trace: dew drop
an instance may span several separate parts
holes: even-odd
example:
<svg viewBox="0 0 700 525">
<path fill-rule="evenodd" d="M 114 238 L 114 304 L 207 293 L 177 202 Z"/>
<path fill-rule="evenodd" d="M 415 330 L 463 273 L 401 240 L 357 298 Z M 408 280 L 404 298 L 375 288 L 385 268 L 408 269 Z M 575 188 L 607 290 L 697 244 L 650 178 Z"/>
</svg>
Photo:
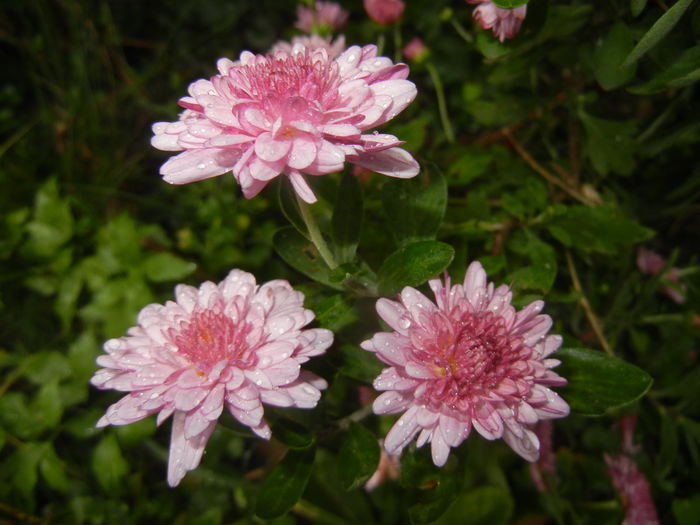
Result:
<svg viewBox="0 0 700 525">
<path fill-rule="evenodd" d="M 405 329 L 409 328 L 411 326 L 411 322 L 409 319 L 405 318 L 401 318 L 398 323 L 400 327 L 400 328 Z"/>
<path fill-rule="evenodd" d="M 206 164 L 205 163 L 201 163 L 197 165 L 197 168 L 201 170 L 205 169 L 206 168 Z"/>
</svg>

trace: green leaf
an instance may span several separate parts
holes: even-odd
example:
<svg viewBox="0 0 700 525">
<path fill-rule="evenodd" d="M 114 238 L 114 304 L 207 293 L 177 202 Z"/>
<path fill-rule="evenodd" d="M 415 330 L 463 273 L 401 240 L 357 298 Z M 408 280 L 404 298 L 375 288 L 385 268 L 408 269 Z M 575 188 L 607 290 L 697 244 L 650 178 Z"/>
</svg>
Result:
<svg viewBox="0 0 700 525">
<path fill-rule="evenodd" d="M 434 522 L 444 514 L 459 492 L 459 484 L 458 479 L 454 472 L 450 472 L 443 469 L 438 472 L 432 488 L 421 490 L 418 494 L 417 498 L 418 502 L 409 507 L 408 512 L 410 520 L 414 524 L 422 524 Z"/>
<path fill-rule="evenodd" d="M 385 295 L 396 293 L 406 286 L 417 286 L 436 276 L 450 264 L 454 256 L 454 250 L 450 245 L 436 241 L 420 241 L 402 247 L 387 257 L 378 272 L 379 288 L 380 294 Z"/>
<path fill-rule="evenodd" d="M 602 175 L 607 175 L 610 171 L 623 175 L 628 175 L 634 170 L 635 166 L 634 158 L 637 147 L 632 137 L 636 134 L 636 125 L 632 122 L 618 121 L 594 117 L 580 110 L 579 115 L 586 132 L 586 146 L 592 164 L 596 171 Z"/>
<path fill-rule="evenodd" d="M 587 252 L 595 252 L 612 255 L 616 254 L 623 248 L 647 240 L 653 236 L 653 231 L 640 225 L 632 219 L 620 215 L 619 211 L 609 206 L 601 206 L 593 208 L 580 205 L 576 205 L 568 207 L 553 217 L 547 227 L 550 233 L 567 247 L 575 247 Z"/>
<path fill-rule="evenodd" d="M 12 485 L 21 495 L 26 502 L 33 502 L 34 491 L 38 478 L 37 469 L 45 449 L 46 443 L 27 442 L 17 449 L 17 451 L 4 463 L 3 470 L 12 474 Z"/>
<path fill-rule="evenodd" d="M 111 433 L 107 433 L 93 451 L 93 455 L 91 464 L 93 473 L 101 487 L 107 492 L 121 492 L 122 483 L 122 479 L 128 472 L 128 465 L 122 454 L 115 435 Z"/>
<path fill-rule="evenodd" d="M 338 471 L 341 482 L 346 490 L 350 490 L 363 484 L 376 470 L 379 464 L 380 456 L 380 450 L 378 441 L 375 435 L 365 427 L 357 423 L 351 422 L 346 439 L 341 446 L 338 459 Z"/>
<path fill-rule="evenodd" d="M 496 525 L 503 525 L 510 523 L 510 519 L 513 512 L 514 502 L 508 491 L 501 487 L 489 486 L 483 486 L 461 495 L 453 502 L 442 517 L 436 521 L 434 525 L 449 525 L 457 523 L 461 525 L 479 525 L 483 524 Z"/>
<path fill-rule="evenodd" d="M 434 239 L 444 215 L 447 199 L 447 188 L 445 180 L 441 172 L 434 165 L 424 164 L 421 173 L 412 179 L 390 179 L 385 182 L 382 189 L 382 200 L 386 216 L 387 226 L 393 232 L 400 244 L 404 245 L 414 241 Z"/>
<path fill-rule="evenodd" d="M 340 372 L 349 377 L 365 383 L 371 383 L 379 374 L 384 366 L 376 357 L 373 353 L 364 350 L 357 346 L 348 344 L 343 344 L 340 348 L 343 358 L 343 364 L 340 368 Z"/>
<path fill-rule="evenodd" d="M 279 182 L 278 200 L 280 208 L 287 219 L 296 230 L 305 237 L 308 237 L 308 231 L 300 212 L 295 190 L 293 188 L 290 182 L 285 178 Z"/>
<path fill-rule="evenodd" d="M 38 191 L 35 198 L 33 218 L 26 227 L 29 234 L 29 238 L 23 248 L 24 253 L 30 256 L 48 257 L 52 255 L 66 242 L 73 236 L 73 219 L 68 202 L 60 197 L 57 183 L 55 178 L 50 178 Z"/>
<path fill-rule="evenodd" d="M 643 11 L 647 4 L 647 0 L 630 0 L 630 10 L 633 17 L 637 17 Z"/>
<path fill-rule="evenodd" d="M 316 315 L 316 319 L 320 326 L 328 329 L 334 332 L 337 332 L 357 321 L 357 313 L 353 306 L 346 302 L 344 295 L 338 294 L 324 299 L 319 304 L 314 304 L 312 308 Z"/>
<path fill-rule="evenodd" d="M 284 419 L 278 419 L 272 426 L 272 432 L 274 437 L 289 448 L 295 450 L 303 450 L 308 448 L 315 444 L 316 440 L 316 436 L 303 426 L 295 422 Z"/>
<path fill-rule="evenodd" d="M 39 464 L 39 469 L 45 481 L 52 489 L 64 492 L 69 489 L 69 481 L 66 472 L 66 464 L 56 453 L 55 449 L 51 443 L 47 443 Z"/>
<path fill-rule="evenodd" d="M 292 227 L 285 227 L 277 231 L 273 239 L 273 244 L 276 251 L 284 261 L 297 270 L 312 279 L 328 286 L 339 289 L 341 288 L 337 281 L 332 278 L 332 272 L 323 260 L 315 246 Z"/>
<path fill-rule="evenodd" d="M 542 241 L 529 230 L 525 229 L 515 233 L 508 246 L 513 251 L 527 256 L 532 261 L 532 266 L 524 266 L 510 273 L 504 280 L 513 283 L 513 288 L 517 290 L 526 289 L 532 289 L 547 293 L 553 285 L 557 274 L 556 252 L 550 245 Z"/>
<path fill-rule="evenodd" d="M 672 503 L 672 508 L 673 514 L 679 525 L 700 525 L 700 493 L 697 493 L 690 497 L 685 499 L 674 499 Z"/>
<path fill-rule="evenodd" d="M 45 428 L 50 428 L 58 424 L 63 413 L 63 407 L 59 393 L 58 380 L 54 379 L 41 388 L 33 402 L 31 408 L 35 415 L 43 424 Z"/>
<path fill-rule="evenodd" d="M 332 219 L 332 228 L 333 248 L 336 260 L 340 264 L 351 262 L 354 258 L 359 241 L 362 222 L 363 210 L 362 191 L 356 176 L 349 174 L 344 174 L 339 185 Z"/>
<path fill-rule="evenodd" d="M 493 0 L 493 4 L 494 4 L 498 7 L 505 9 L 511 9 L 527 4 L 529 0 Z"/>
<path fill-rule="evenodd" d="M 450 182 L 450 187 L 462 187 L 486 173 L 493 160 L 493 152 L 482 147 L 466 145 L 460 148 L 460 156 L 447 168 L 447 172 Z"/>
<path fill-rule="evenodd" d="M 314 447 L 300 451 L 290 450 L 285 456 L 273 469 L 260 486 L 257 499 L 255 514 L 264 519 L 271 519 L 283 515 L 295 505 L 302 495 L 307 485 L 312 468 L 315 452 Z"/>
<path fill-rule="evenodd" d="M 553 356 L 562 361 L 562 365 L 557 369 L 557 373 L 568 380 L 567 386 L 559 389 L 560 394 L 567 400 L 573 412 L 583 415 L 596 416 L 604 415 L 607 411 L 625 406 L 641 398 L 650 388 L 653 380 L 645 371 L 620 359 L 598 351 L 582 348 L 562 348 Z"/>
<path fill-rule="evenodd" d="M 594 74 L 597 81 L 604 90 L 612 90 L 630 81 L 634 76 L 636 69 L 636 65 L 632 64 L 625 67 L 621 67 L 622 62 L 634 46 L 634 39 L 632 31 L 623 23 L 619 22 L 614 25 L 603 39 L 597 43 L 594 55 Z"/>
<path fill-rule="evenodd" d="M 683 87 L 691 84 L 700 79 L 700 45 L 688 49 L 681 54 L 671 65 L 648 82 L 642 85 L 628 89 L 635 94 L 648 94 L 660 92 L 669 89 L 674 89 Z"/>
<path fill-rule="evenodd" d="M 673 29 L 693 0 L 678 0 L 671 8 L 658 19 L 644 36 L 640 40 L 623 62 L 622 67 L 626 67 L 636 62 L 653 47 L 657 44 Z"/>
<path fill-rule="evenodd" d="M 152 282 L 159 282 L 178 281 L 189 275 L 195 271 L 197 265 L 193 262 L 187 261 L 171 253 L 165 252 L 149 255 L 143 262 L 143 269 L 148 280 Z"/>
</svg>

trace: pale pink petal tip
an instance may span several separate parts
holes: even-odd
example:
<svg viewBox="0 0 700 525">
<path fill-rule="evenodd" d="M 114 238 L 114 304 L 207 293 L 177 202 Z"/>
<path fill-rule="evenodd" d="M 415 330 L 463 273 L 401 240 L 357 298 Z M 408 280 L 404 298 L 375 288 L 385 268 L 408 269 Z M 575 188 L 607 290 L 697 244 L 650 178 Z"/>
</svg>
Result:
<svg viewBox="0 0 700 525">
<path fill-rule="evenodd" d="M 433 462 L 438 466 L 446 464 L 451 448 L 461 445 L 473 428 L 487 440 L 502 439 L 518 454 L 531 463 L 539 458 L 540 441 L 533 430 L 538 421 L 564 417 L 569 413 L 569 405 L 549 387 L 567 383 L 551 369 L 559 364 L 559 360 L 546 358 L 561 345 L 561 337 L 547 334 L 552 323 L 549 316 L 539 313 L 545 303 L 535 302 L 517 313 L 510 303 L 511 294 L 507 287 L 496 287 L 488 282 L 483 266 L 474 261 L 469 267 L 463 284 L 451 285 L 449 278 L 431 280 L 430 286 L 435 296 L 435 303 L 413 287 L 405 287 L 396 302 L 380 297 L 376 306 L 378 314 L 395 331 L 378 333 L 360 344 L 363 349 L 373 352 L 388 366 L 374 381 L 374 388 L 383 392 L 374 401 L 373 408 L 376 415 L 403 413 L 386 436 L 385 447 L 390 454 L 398 454 L 417 436 L 418 447 L 430 442 Z"/>
<path fill-rule="evenodd" d="M 478 4 L 473 13 L 473 17 L 480 25 L 485 30 L 491 29 L 494 35 L 502 42 L 517 35 L 526 16 L 527 10 L 527 5 L 523 5 L 512 9 L 508 9 L 497 7 L 491 0 L 467 0 L 468 3 L 474 4 Z"/>
<path fill-rule="evenodd" d="M 165 181 L 174 184 L 186 184 L 231 172 L 247 198 L 255 197 L 274 178 L 285 175 L 304 202 L 313 203 L 316 199 L 304 178 L 342 171 L 347 162 L 393 177 L 406 178 L 415 176 L 419 170 L 418 164 L 408 152 L 397 147 L 403 143 L 392 135 L 373 133 L 374 128 L 396 117 L 416 96 L 416 86 L 407 80 L 408 68 L 405 64 L 395 64 L 387 57 L 376 57 L 376 46 L 346 47 L 342 35 L 333 41 L 315 34 L 276 44 L 266 56 L 243 52 L 237 62 L 221 58 L 217 63 L 219 73 L 209 80 L 199 80 L 190 84 L 188 96 L 179 100 L 184 110 L 176 122 L 159 122 L 153 125 L 152 146 L 165 151 L 180 152 L 164 163 L 160 171 Z M 328 10 L 328 3 L 318 2 L 316 6 Z"/>
<path fill-rule="evenodd" d="M 173 415 L 167 480 L 170 486 L 176 486 L 189 470 L 197 468 L 218 419 L 225 408 L 243 425 L 263 439 L 269 439 L 272 433 L 264 418 L 264 404 L 287 407 L 314 408 L 327 384 L 323 379 L 300 368 L 310 357 L 323 354 L 333 341 L 333 333 L 324 329 L 303 329 L 315 316 L 303 307 L 303 294 L 293 290 L 287 281 L 275 280 L 258 287 L 254 275 L 233 269 L 221 283 L 205 282 L 198 288 L 178 284 L 175 291 L 176 301 L 149 305 L 140 312 L 137 326 L 130 328 L 127 336 L 107 341 L 104 346 L 106 354 L 97 359 L 100 368 L 90 381 L 98 388 L 127 392 L 126 396 L 111 406 L 96 426 L 127 424 L 158 413 L 157 425 Z"/>
</svg>

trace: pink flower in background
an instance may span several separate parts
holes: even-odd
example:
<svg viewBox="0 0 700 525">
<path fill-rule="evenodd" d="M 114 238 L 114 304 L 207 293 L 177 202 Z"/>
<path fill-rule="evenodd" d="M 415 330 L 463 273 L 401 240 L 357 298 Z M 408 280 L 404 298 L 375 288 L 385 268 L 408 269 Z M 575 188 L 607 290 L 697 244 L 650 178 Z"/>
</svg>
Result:
<svg viewBox="0 0 700 525">
<path fill-rule="evenodd" d="M 403 14 L 405 7 L 405 3 L 401 0 L 365 0 L 363 2 L 365 10 L 370 18 L 381 25 L 387 25 L 395 22 L 400 19 Z"/>
<path fill-rule="evenodd" d="M 158 425 L 173 414 L 173 420 L 167 478 L 170 486 L 176 486 L 188 471 L 197 468 L 207 442 L 224 407 L 242 424 L 264 439 L 269 439 L 272 432 L 263 418 L 263 404 L 286 407 L 314 408 L 327 384 L 323 379 L 299 367 L 312 356 L 322 354 L 332 344 L 333 334 L 325 329 L 301 329 L 313 320 L 315 314 L 303 308 L 303 294 L 292 289 L 287 281 L 277 280 L 258 286 L 253 275 L 234 269 L 220 284 L 206 282 L 198 288 L 179 284 L 175 289 L 176 302 L 148 305 L 139 313 L 137 325 L 128 330 L 127 336 L 107 341 L 104 346 L 107 355 L 98 356 L 97 362 L 102 368 L 92 378 L 91 383 L 101 389 L 113 389 L 130 393 L 109 408 L 96 426 L 129 424 L 158 412 Z"/>
<path fill-rule="evenodd" d="M 566 381 L 551 370 L 560 361 L 547 357 L 561 345 L 562 337 L 547 334 L 552 324 L 551 317 L 539 313 L 545 303 L 537 300 L 518 312 L 511 306 L 511 292 L 506 285 L 495 288 L 478 262 L 469 265 L 464 284 L 450 285 L 450 280 L 432 279 L 429 284 L 436 298 L 437 305 L 413 287 L 404 288 L 397 302 L 382 298 L 377 301 L 377 313 L 395 331 L 376 333 L 373 338 L 361 344 L 362 348 L 376 353 L 379 359 L 389 365 L 374 381 L 375 390 L 384 391 L 373 403 L 375 414 L 403 413 L 384 439 L 388 454 L 397 454 L 418 434 L 417 443 L 419 447 L 430 441 L 433 461 L 438 467 L 444 465 L 451 449 L 466 440 L 472 427 L 488 440 L 502 438 L 516 452 L 529 461 L 536 461 L 539 454 L 539 442 L 532 428 L 538 421 L 568 416 L 569 406 L 548 387 L 565 385 Z"/>
<path fill-rule="evenodd" d="M 680 282 L 679 268 L 672 267 L 661 276 L 662 285 L 661 290 L 676 303 L 681 304 L 685 302 L 685 295 L 687 288 L 685 284 Z M 638 267 L 642 273 L 649 275 L 656 275 L 662 270 L 666 263 L 665 259 L 657 253 L 641 246 L 638 252 L 636 261 Z"/>
<path fill-rule="evenodd" d="M 420 61 L 426 57 L 428 53 L 428 50 L 421 38 L 417 37 L 414 37 L 405 45 L 402 51 L 403 56 L 409 61 Z"/>
<path fill-rule="evenodd" d="M 608 468 L 608 474 L 612 480 L 612 484 L 619 494 L 625 509 L 625 518 L 622 525 L 657 525 L 659 522 L 648 482 L 645 477 L 638 469 L 634 461 L 626 455 L 612 456 L 605 454 L 604 458 Z"/>
<path fill-rule="evenodd" d="M 481 27 L 486 30 L 491 29 L 496 37 L 502 42 L 507 38 L 512 38 L 518 33 L 523 22 L 526 16 L 527 9 L 527 5 L 523 5 L 513 9 L 506 9 L 497 7 L 491 0 L 465 0 L 471 4 L 478 4 L 473 13 L 473 18 L 478 21 Z"/>
<path fill-rule="evenodd" d="M 297 5 L 297 20 L 295 24 L 296 28 L 307 33 L 311 33 L 317 31 L 326 32 L 338 31 L 344 28 L 347 23 L 349 12 L 336 3 L 332 2 L 317 1 L 312 9 L 303 5 Z"/>
<path fill-rule="evenodd" d="M 208 80 L 198 80 L 189 86 L 189 95 L 178 102 L 185 110 L 176 122 L 154 123 L 152 145 L 163 151 L 184 151 L 167 161 L 159 170 L 166 181 L 173 184 L 183 184 L 216 176 L 232 171 L 246 198 L 254 197 L 274 178 L 281 174 L 286 174 L 300 198 L 310 203 L 317 200 L 302 174 L 322 175 L 342 170 L 346 161 L 389 176 L 407 178 L 417 175 L 420 167 L 409 153 L 398 147 L 402 142 L 393 135 L 366 132 L 394 118 L 416 97 L 416 86 L 408 80 L 408 65 L 393 63 L 389 58 L 376 56 L 376 46 L 350 47 L 333 60 L 323 47 L 311 50 L 298 43 L 290 52 L 282 50 L 266 56 L 243 52 L 236 63 L 224 58 L 218 61 L 219 74 Z"/>
<path fill-rule="evenodd" d="M 279 41 L 273 45 L 270 51 L 271 56 L 280 51 L 291 54 L 295 46 L 301 45 L 305 47 L 310 51 L 318 49 L 325 49 L 329 57 L 333 59 L 339 56 L 346 48 L 344 35 L 340 35 L 332 41 L 330 36 L 326 37 L 322 37 L 313 33 L 312 35 L 297 36 L 292 38 L 290 42 L 284 41 Z"/>
</svg>

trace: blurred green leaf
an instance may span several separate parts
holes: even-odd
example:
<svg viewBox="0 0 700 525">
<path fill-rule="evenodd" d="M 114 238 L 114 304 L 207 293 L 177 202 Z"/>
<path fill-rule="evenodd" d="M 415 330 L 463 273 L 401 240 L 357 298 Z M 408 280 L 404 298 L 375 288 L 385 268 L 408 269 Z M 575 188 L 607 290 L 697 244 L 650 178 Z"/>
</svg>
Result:
<svg viewBox="0 0 700 525">
<path fill-rule="evenodd" d="M 533 265 L 520 267 L 507 275 L 504 281 L 511 283 L 515 290 L 530 289 L 548 292 L 553 285 L 557 274 L 557 268 L 556 253 L 553 247 L 539 239 L 532 231 L 525 229 L 515 233 L 508 247 L 515 252 L 528 256 Z"/>
<path fill-rule="evenodd" d="M 70 487 L 70 482 L 66 474 L 66 462 L 59 458 L 52 444 L 47 442 L 42 455 L 39 465 L 39 469 L 45 481 L 52 489 L 64 492 L 68 491 Z"/>
<path fill-rule="evenodd" d="M 411 179 L 390 179 L 385 182 L 382 188 L 382 198 L 388 227 L 402 245 L 415 241 L 433 239 L 443 219 L 447 200 L 447 189 L 444 177 L 438 168 L 428 163 L 423 163 L 421 174 Z"/>
<path fill-rule="evenodd" d="M 562 365 L 557 369 L 557 373 L 568 380 L 568 385 L 558 390 L 576 414 L 592 416 L 601 416 L 609 410 L 622 407 L 635 401 L 644 395 L 652 385 L 652 379 L 648 373 L 632 364 L 615 357 L 610 356 L 598 351 L 582 348 L 561 348 L 553 356 L 562 361 Z"/>
<path fill-rule="evenodd" d="M 163 252 L 150 255 L 143 260 L 142 267 L 147 278 L 152 282 L 158 282 L 179 281 L 194 272 L 197 266 L 194 262 L 187 261 L 171 253 Z"/>
<path fill-rule="evenodd" d="M 357 346 L 348 344 L 342 344 L 340 350 L 344 359 L 341 367 L 340 372 L 349 377 L 365 383 L 372 383 L 374 379 L 378 376 L 384 366 L 376 357 L 373 353 L 366 351 Z"/>
<path fill-rule="evenodd" d="M 630 10 L 633 17 L 637 17 L 644 9 L 647 3 L 647 0 L 630 0 Z"/>
<path fill-rule="evenodd" d="M 284 261 L 298 271 L 304 274 L 313 280 L 317 281 L 330 287 L 340 289 L 338 282 L 333 280 L 331 271 L 321 257 L 313 243 L 304 237 L 292 227 L 284 227 L 275 234 L 273 241 L 274 248 Z"/>
<path fill-rule="evenodd" d="M 141 445 L 144 441 L 155 433 L 156 429 L 156 425 L 155 418 L 149 417 L 134 422 L 127 425 L 120 425 L 112 429 L 118 439 L 120 446 L 125 449 L 127 448 Z"/>
<path fill-rule="evenodd" d="M 458 523 L 462 525 L 479 525 L 483 524 L 496 525 L 504 525 L 510 522 L 514 506 L 514 502 L 508 491 L 501 487 L 489 486 L 483 486 L 459 495 L 449 507 L 443 516 L 436 521 L 434 525 L 449 525 Z"/>
<path fill-rule="evenodd" d="M 679 525 L 696 525 L 700 524 L 700 493 L 697 493 L 688 498 L 682 499 L 678 498 L 673 500 L 672 505 L 672 512 Z"/>
<path fill-rule="evenodd" d="M 454 249 L 447 244 L 437 241 L 420 241 L 402 247 L 387 257 L 378 272 L 380 294 L 385 295 L 396 293 L 406 286 L 417 286 L 436 276 L 449 266 L 454 256 Z"/>
<path fill-rule="evenodd" d="M 459 187 L 464 186 L 486 173 L 493 160 L 493 155 L 491 151 L 480 147 L 465 145 L 460 150 L 460 155 L 447 169 L 447 173 L 449 177 L 450 187 Z"/>
<path fill-rule="evenodd" d="M 459 492 L 459 482 L 457 477 L 454 473 L 444 470 L 438 471 L 434 485 L 430 486 L 426 486 L 421 490 L 417 492 L 417 502 L 409 507 L 408 513 L 412 524 L 424 524 L 433 522 L 442 516 L 457 496 Z"/>
<path fill-rule="evenodd" d="M 625 24 L 618 22 L 613 26 L 605 37 L 597 43 L 594 56 L 594 72 L 596 79 L 602 88 L 606 90 L 612 90 L 625 84 L 633 78 L 636 70 L 636 65 L 632 64 L 625 67 L 621 67 L 622 62 L 634 46 L 634 38 L 633 33 Z"/>
<path fill-rule="evenodd" d="M 27 442 L 17 449 L 4 465 L 7 473 L 12 473 L 11 478 L 12 487 L 19 492 L 26 504 L 33 506 L 34 498 L 34 492 L 38 479 L 38 466 L 44 452 L 46 443 Z"/>
<path fill-rule="evenodd" d="M 360 486 L 373 474 L 379 465 L 380 452 L 378 441 L 375 435 L 365 427 L 357 423 L 351 422 L 348 428 L 347 437 L 340 448 L 338 462 L 338 469 L 341 482 L 346 490 L 350 490 Z"/>
<path fill-rule="evenodd" d="M 300 451 L 290 450 L 284 457 L 273 469 L 260 486 L 258 493 L 255 511 L 256 515 L 264 519 L 271 519 L 283 515 L 293 507 L 301 497 L 307 485 L 314 461 L 315 449 L 311 448 Z"/>
<path fill-rule="evenodd" d="M 43 385 L 47 384 L 53 380 L 61 380 L 71 376 L 72 372 L 69 360 L 61 353 L 54 350 L 49 352 L 39 352 L 30 355 L 25 358 L 24 366 L 26 366 L 25 373 L 26 377 L 35 385 Z"/>
<path fill-rule="evenodd" d="M 128 464 L 123 456 L 115 435 L 111 433 L 106 433 L 95 448 L 93 452 L 91 465 L 93 473 L 100 485 L 106 492 L 121 493 L 122 479 L 129 471 Z"/>
<path fill-rule="evenodd" d="M 620 249 L 647 240 L 653 236 L 653 231 L 640 225 L 633 220 L 624 216 L 617 210 L 609 206 L 601 206 L 593 208 L 580 205 L 567 207 L 553 217 L 547 226 L 549 232 L 565 246 L 575 247 L 588 252 L 597 252 L 610 255 L 618 253 Z"/>
<path fill-rule="evenodd" d="M 625 59 L 622 66 L 626 67 L 636 62 L 652 48 L 662 40 L 676 25 L 680 20 L 685 11 L 691 4 L 693 0 L 679 0 L 660 17 L 640 40 L 634 48 Z"/>
<path fill-rule="evenodd" d="M 529 0 L 493 0 L 493 3 L 498 7 L 505 9 L 511 9 L 527 4 Z"/>
<path fill-rule="evenodd" d="M 632 137 L 636 132 L 637 128 L 633 121 L 618 121 L 594 117 L 580 110 L 579 115 L 586 132 L 586 146 L 594 169 L 602 175 L 607 175 L 610 171 L 623 175 L 628 175 L 635 169 L 635 156 L 637 147 Z"/>
<path fill-rule="evenodd" d="M 56 378 L 41 387 L 31 406 L 31 408 L 37 418 L 41 421 L 45 428 L 51 428 L 58 424 L 63 413 L 63 407 L 59 393 L 58 382 Z"/>
<path fill-rule="evenodd" d="M 279 418 L 272 426 L 272 431 L 275 438 L 291 449 L 296 450 L 303 450 L 308 448 L 315 444 L 316 440 L 316 436 L 303 426 L 295 422 L 285 419 Z"/>
<path fill-rule="evenodd" d="M 333 248 L 336 261 L 340 264 L 352 261 L 354 257 L 359 242 L 363 215 L 363 209 L 362 190 L 356 176 L 346 173 L 342 177 L 339 185 L 331 223 L 332 227 Z"/>
<path fill-rule="evenodd" d="M 700 44 L 684 51 L 670 66 L 659 73 L 646 83 L 642 85 L 630 88 L 629 91 L 638 95 L 655 93 L 670 89 L 675 89 L 687 86 L 697 81 L 700 77 Z"/>
<path fill-rule="evenodd" d="M 40 257 L 48 257 L 52 255 L 66 242 L 73 236 L 73 219 L 68 202 L 60 197 L 56 178 L 51 178 L 41 186 L 36 195 L 32 220 L 26 226 L 29 237 L 23 248 L 24 253 L 29 256 Z"/>
</svg>

